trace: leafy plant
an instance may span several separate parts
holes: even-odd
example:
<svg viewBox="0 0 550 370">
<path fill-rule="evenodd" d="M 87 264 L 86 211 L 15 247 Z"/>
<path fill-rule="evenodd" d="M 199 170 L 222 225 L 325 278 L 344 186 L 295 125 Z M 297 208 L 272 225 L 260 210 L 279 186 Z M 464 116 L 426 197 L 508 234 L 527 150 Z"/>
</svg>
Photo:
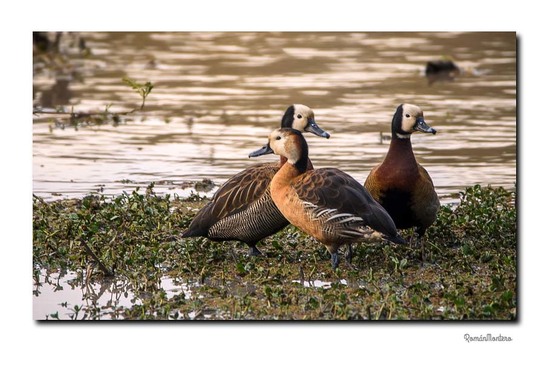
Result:
<svg viewBox="0 0 550 370">
<path fill-rule="evenodd" d="M 145 104 L 145 100 L 152 90 L 154 86 L 151 82 L 146 82 L 145 84 L 141 84 L 132 79 L 128 78 L 129 77 L 125 77 L 121 80 L 124 82 L 133 89 L 137 91 L 141 97 L 142 99 L 142 103 L 139 109 L 142 110 Z"/>
<path fill-rule="evenodd" d="M 501 187 L 482 187 L 476 184 L 459 193 L 459 203 L 455 207 L 447 205 L 441 208 L 437 221 L 429 231 L 430 239 L 444 245 L 468 247 L 469 244 L 474 243 L 477 249 L 488 248 L 516 248 L 517 222 L 515 198 L 515 193 L 508 191 Z"/>
</svg>

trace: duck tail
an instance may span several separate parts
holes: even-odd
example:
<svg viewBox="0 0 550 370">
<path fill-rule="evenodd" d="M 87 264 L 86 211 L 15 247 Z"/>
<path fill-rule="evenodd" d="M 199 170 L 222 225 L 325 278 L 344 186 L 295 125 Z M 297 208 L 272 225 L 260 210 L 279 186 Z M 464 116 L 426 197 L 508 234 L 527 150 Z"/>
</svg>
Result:
<svg viewBox="0 0 550 370">
<path fill-rule="evenodd" d="M 195 235 L 194 230 L 190 229 L 188 229 L 184 231 L 181 235 L 181 237 L 185 238 L 190 237 L 198 236 L 199 235 Z"/>
<path fill-rule="evenodd" d="M 387 240 L 396 244 L 407 244 L 406 240 L 397 233 L 395 235 L 391 235 L 383 234 L 382 237 L 386 240 Z"/>
</svg>

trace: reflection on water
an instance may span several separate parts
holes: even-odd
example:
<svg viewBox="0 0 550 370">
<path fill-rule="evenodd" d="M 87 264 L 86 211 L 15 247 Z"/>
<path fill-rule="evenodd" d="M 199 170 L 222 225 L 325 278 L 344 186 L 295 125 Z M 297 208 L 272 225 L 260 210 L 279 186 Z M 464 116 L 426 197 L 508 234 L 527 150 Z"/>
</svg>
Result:
<svg viewBox="0 0 550 370">
<path fill-rule="evenodd" d="M 136 305 L 142 304 L 142 297 L 133 295 L 136 288 L 123 279 L 110 279 L 106 278 L 92 283 L 79 274 L 74 272 L 61 273 L 57 272 L 51 273 L 42 268 L 35 278 L 33 293 L 33 320 L 59 319 L 64 320 L 119 320 L 125 318 L 124 310 Z M 163 277 L 155 289 L 165 293 L 166 299 L 170 299 L 177 295 L 181 295 L 186 299 L 190 299 L 192 294 L 190 285 L 175 282 L 172 278 Z M 185 313 L 177 312 L 177 317 L 195 318 L 197 312 L 191 311 Z"/>
<path fill-rule="evenodd" d="M 273 158 L 248 159 L 248 153 L 265 143 L 268 133 L 279 124 L 282 113 L 291 103 L 303 103 L 313 108 L 318 124 L 332 134 L 330 141 L 308 136 L 312 161 L 316 167 L 337 167 L 348 172 L 362 183 L 373 166 L 381 161 L 388 148 L 391 118 L 398 103 L 407 102 L 422 106 L 427 123 L 439 131 L 436 136 L 417 134 L 413 137 L 413 146 L 418 159 L 430 172 L 439 194 L 444 197 L 476 183 L 513 187 L 516 181 L 516 38 L 514 33 L 195 33 L 99 33 L 63 34 L 58 45 L 62 57 L 35 57 L 33 83 L 35 109 L 64 107 L 65 111 L 103 111 L 109 103 L 113 112 L 129 111 L 141 105 L 139 96 L 120 81 L 125 75 L 139 82 L 151 81 L 154 86 L 143 111 L 126 118 L 123 125 L 57 129 L 55 123 L 61 119 L 53 115 L 33 115 L 33 193 L 48 198 L 79 197 L 94 191 L 116 194 L 155 182 L 159 192 L 189 194 L 192 188 L 182 189 L 182 184 L 207 178 L 219 184 L 248 165 Z M 461 71 L 451 79 L 431 80 L 424 73 L 428 61 L 439 60 L 444 56 L 452 56 Z"/>
</svg>

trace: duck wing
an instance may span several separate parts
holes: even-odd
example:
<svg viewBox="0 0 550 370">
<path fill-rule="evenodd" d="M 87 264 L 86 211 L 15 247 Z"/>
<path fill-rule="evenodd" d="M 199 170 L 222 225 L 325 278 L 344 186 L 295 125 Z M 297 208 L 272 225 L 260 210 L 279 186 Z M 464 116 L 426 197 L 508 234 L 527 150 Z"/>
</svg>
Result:
<svg viewBox="0 0 550 370">
<path fill-rule="evenodd" d="M 211 200 L 211 215 L 219 219 L 240 212 L 248 207 L 248 205 L 261 197 L 269 187 L 271 180 L 279 168 L 279 162 L 272 163 L 264 163 L 252 166 L 235 175 L 222 185 Z"/>
<path fill-rule="evenodd" d="M 397 235 L 397 230 L 393 221 L 387 212 L 372 197 L 364 187 L 349 175 L 335 168 L 324 168 L 305 173 L 296 179 L 293 187 L 301 201 L 309 205 L 314 217 L 320 217 L 326 214 L 331 214 L 327 220 L 352 221 L 357 221 L 357 216 L 362 220 L 362 224 L 367 225 L 385 235 L 392 236 Z"/>
</svg>

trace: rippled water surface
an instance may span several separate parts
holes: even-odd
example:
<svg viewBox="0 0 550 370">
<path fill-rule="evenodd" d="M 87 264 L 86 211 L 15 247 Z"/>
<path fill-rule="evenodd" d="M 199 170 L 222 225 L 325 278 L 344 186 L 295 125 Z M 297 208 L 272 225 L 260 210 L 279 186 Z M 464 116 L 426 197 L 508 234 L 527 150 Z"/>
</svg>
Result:
<svg viewBox="0 0 550 370">
<path fill-rule="evenodd" d="M 61 35 L 58 55 L 34 56 L 34 110 L 60 110 L 82 112 L 120 112 L 132 110 L 142 104 L 139 95 L 120 80 L 126 76 L 142 83 L 149 81 L 155 85 L 142 110 L 124 117 L 120 125 L 83 126 L 76 129 L 68 124 L 65 116 L 49 114 L 33 114 L 33 179 L 34 193 L 47 199 L 78 197 L 97 191 L 115 195 L 155 181 L 158 192 L 190 194 L 190 183 L 208 178 L 217 186 L 245 167 L 259 161 L 273 161 L 269 156 L 249 160 L 248 153 L 265 144 L 268 133 L 279 125 L 284 110 L 292 103 L 306 104 L 314 110 L 317 123 L 332 134 L 329 140 L 308 135 L 312 161 L 316 167 L 337 167 L 348 172 L 362 184 L 372 167 L 383 159 L 389 144 L 390 122 L 396 107 L 403 102 L 414 103 L 423 108 L 427 123 L 438 130 L 438 135 L 414 134 L 413 145 L 417 158 L 429 172 L 442 199 L 475 183 L 514 187 L 516 178 L 516 35 L 512 33 L 192 33 L 86 33 Z M 424 73 L 426 63 L 450 55 L 462 71 L 453 79 L 429 80 Z"/>
</svg>

